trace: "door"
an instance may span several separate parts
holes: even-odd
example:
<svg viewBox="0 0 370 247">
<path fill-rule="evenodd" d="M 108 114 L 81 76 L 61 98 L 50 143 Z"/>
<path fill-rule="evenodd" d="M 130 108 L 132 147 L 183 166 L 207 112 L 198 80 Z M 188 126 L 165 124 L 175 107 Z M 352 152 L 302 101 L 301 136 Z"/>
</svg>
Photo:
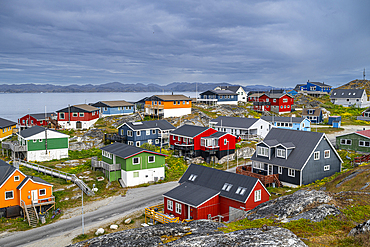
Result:
<svg viewBox="0 0 370 247">
<path fill-rule="evenodd" d="M 33 203 L 38 203 L 38 193 L 37 192 L 39 191 L 35 190 L 31 190 L 31 199 Z"/>
<path fill-rule="evenodd" d="M 76 127 L 77 129 L 81 129 L 82 127 L 82 123 L 79 121 L 76 122 Z"/>
<path fill-rule="evenodd" d="M 273 173 L 273 165 L 269 164 L 268 167 L 268 175 L 272 175 Z"/>
</svg>

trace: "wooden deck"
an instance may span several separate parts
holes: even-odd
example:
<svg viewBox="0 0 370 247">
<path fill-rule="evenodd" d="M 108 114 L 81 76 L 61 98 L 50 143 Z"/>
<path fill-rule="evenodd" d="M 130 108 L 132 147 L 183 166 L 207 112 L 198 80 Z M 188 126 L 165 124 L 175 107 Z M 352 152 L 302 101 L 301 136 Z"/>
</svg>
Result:
<svg viewBox="0 0 370 247">
<path fill-rule="evenodd" d="M 158 222 L 162 223 L 163 224 L 168 223 L 172 223 L 189 222 L 193 220 L 186 220 L 180 221 L 179 217 L 175 217 L 164 214 L 164 203 L 146 208 L 145 209 L 145 223 L 147 223 L 147 218 L 148 218 L 153 220 L 153 223 Z"/>
<path fill-rule="evenodd" d="M 278 187 L 281 187 L 282 185 L 279 179 L 279 174 L 265 175 L 254 173 L 252 171 L 252 167 L 249 165 L 245 165 L 243 166 L 238 166 L 236 169 L 236 173 L 239 174 L 248 176 L 252 177 L 257 178 L 262 182 L 264 186 L 268 187 L 272 185 L 273 184 Z"/>
</svg>

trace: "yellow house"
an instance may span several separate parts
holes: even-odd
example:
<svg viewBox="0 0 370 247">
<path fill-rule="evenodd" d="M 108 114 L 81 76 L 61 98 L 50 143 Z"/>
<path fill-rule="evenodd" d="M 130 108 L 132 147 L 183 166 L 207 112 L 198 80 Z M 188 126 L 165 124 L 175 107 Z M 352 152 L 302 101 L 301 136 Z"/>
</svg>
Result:
<svg viewBox="0 0 370 247">
<path fill-rule="evenodd" d="M 0 141 L 12 135 L 14 133 L 12 132 L 16 130 L 16 125 L 17 123 L 6 119 L 0 118 Z"/>
</svg>

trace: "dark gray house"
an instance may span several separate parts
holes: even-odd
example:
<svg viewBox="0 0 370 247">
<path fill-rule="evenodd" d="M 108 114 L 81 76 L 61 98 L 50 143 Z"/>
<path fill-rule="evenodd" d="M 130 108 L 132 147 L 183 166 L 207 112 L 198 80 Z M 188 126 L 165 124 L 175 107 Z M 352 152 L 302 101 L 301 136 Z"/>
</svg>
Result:
<svg viewBox="0 0 370 247">
<path fill-rule="evenodd" d="M 252 158 L 252 172 L 264 175 L 278 174 L 279 178 L 283 185 L 294 187 L 308 184 L 332 175 L 341 171 L 342 160 L 324 133 L 272 128 L 265 139 L 257 144 L 256 151 Z"/>
</svg>

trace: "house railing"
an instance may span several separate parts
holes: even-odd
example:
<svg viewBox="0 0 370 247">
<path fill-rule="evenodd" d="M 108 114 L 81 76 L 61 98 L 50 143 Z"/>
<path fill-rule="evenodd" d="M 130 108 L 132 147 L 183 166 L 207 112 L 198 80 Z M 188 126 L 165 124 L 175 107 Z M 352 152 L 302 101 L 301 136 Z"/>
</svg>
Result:
<svg viewBox="0 0 370 247">
<path fill-rule="evenodd" d="M 155 105 L 149 104 L 145 104 L 145 108 L 152 109 L 164 109 L 164 105 L 157 105 L 159 104 Z"/>
<path fill-rule="evenodd" d="M 14 152 L 26 152 L 27 150 L 27 146 L 23 145 L 21 145 L 17 142 L 2 142 L 2 148 L 4 149 L 8 149 Z"/>
<path fill-rule="evenodd" d="M 185 219 L 182 221 L 180 221 L 179 217 L 175 217 L 168 215 L 164 214 L 164 203 L 146 208 L 145 209 L 145 223 L 147 223 L 147 217 L 153 220 L 153 224 L 156 221 L 162 223 L 162 224 L 169 223 L 189 222 L 193 220 L 189 219 Z"/>
<path fill-rule="evenodd" d="M 252 177 L 257 178 L 261 181 L 264 186 L 268 186 L 274 183 L 277 187 L 281 187 L 282 185 L 279 179 L 279 174 L 265 175 L 254 173 L 253 174 L 252 167 L 249 165 L 245 165 L 243 166 L 238 166 L 236 169 L 236 173 L 239 174 L 248 176 Z"/>
<path fill-rule="evenodd" d="M 359 164 L 363 163 L 364 162 L 369 162 L 370 158 L 370 154 L 366 154 L 368 155 L 364 155 L 359 157 L 355 157 L 354 159 L 354 163 Z"/>
<path fill-rule="evenodd" d="M 29 216 L 27 208 L 25 203 L 22 199 L 20 205 L 23 210 L 24 214 L 24 217 L 26 217 L 29 225 L 30 225 L 30 216 Z"/>
<path fill-rule="evenodd" d="M 110 164 L 106 162 L 102 161 L 98 161 L 96 156 L 91 158 L 91 167 L 96 169 L 97 168 L 101 168 L 110 172 L 111 171 L 116 171 L 121 169 L 121 165 L 119 164 Z"/>
</svg>

